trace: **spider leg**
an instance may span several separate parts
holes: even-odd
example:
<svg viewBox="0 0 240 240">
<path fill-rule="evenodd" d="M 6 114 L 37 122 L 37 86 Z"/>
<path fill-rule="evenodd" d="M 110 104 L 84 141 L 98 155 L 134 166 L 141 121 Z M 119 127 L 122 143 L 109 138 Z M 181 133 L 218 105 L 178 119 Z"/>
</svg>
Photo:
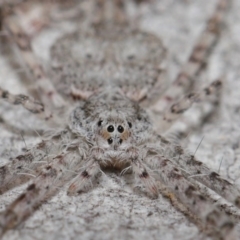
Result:
<svg viewBox="0 0 240 240">
<path fill-rule="evenodd" d="M 143 160 L 140 155 L 138 150 L 132 147 L 126 151 L 126 155 L 124 158 L 128 160 L 130 163 L 130 167 L 131 165 L 134 174 L 137 180 L 141 180 L 140 181 L 146 189 L 148 193 L 149 193 L 151 197 L 156 198 L 158 197 L 158 188 L 156 182 L 154 178 L 147 168 L 148 167 L 144 164 Z"/>
<path fill-rule="evenodd" d="M 195 79 L 204 67 L 207 58 L 211 52 L 217 41 L 219 37 L 221 24 L 230 1 L 226 0 L 219 0 L 215 11 L 212 16 L 208 21 L 207 25 L 205 29 L 200 36 L 188 60 L 180 72 L 170 88 L 157 100 L 152 109 L 157 112 L 162 113 L 166 109 L 173 103 L 177 101 L 182 96 L 186 95 L 191 88 L 194 83 Z"/>
<path fill-rule="evenodd" d="M 10 160 L 10 162 L 0 167 L 0 195 L 7 191 L 24 183 L 36 176 L 40 167 L 50 161 L 52 155 L 56 155 L 60 150 L 61 146 L 65 149 L 71 149 L 76 147 L 74 141 L 68 144 L 69 140 L 68 132 L 64 130 L 58 133 L 55 133 L 29 149 L 25 152 Z"/>
<path fill-rule="evenodd" d="M 99 23 L 103 22 L 104 18 L 104 12 L 105 4 L 105 0 L 96 0 L 96 3 L 94 5 L 95 8 L 94 9 L 95 11 L 94 12 L 95 14 L 93 22 L 95 24 L 101 24 Z"/>
<path fill-rule="evenodd" d="M 12 104 L 17 105 L 21 104 L 24 108 L 31 112 L 35 114 L 38 114 L 44 112 L 44 108 L 43 104 L 38 101 L 34 100 L 29 97 L 22 94 L 15 95 L 10 93 L 7 91 L 0 88 L 0 94 L 1 98 L 6 100 L 8 102 Z"/>
<path fill-rule="evenodd" d="M 126 22 L 127 16 L 126 18 L 126 13 L 124 7 L 124 0 L 114 0 L 114 13 L 115 21 L 118 23 L 122 23 Z"/>
<path fill-rule="evenodd" d="M 21 105 L 26 109 L 32 113 L 35 114 L 42 119 L 47 122 L 51 123 L 51 121 L 57 122 L 55 121 L 58 120 L 54 116 L 42 103 L 28 96 L 21 94 L 14 95 L 5 90 L 1 88 L 0 89 L 0 99 L 3 99 L 8 102 L 14 105 Z"/>
<path fill-rule="evenodd" d="M 165 110 L 163 114 L 162 121 L 158 122 L 158 126 L 159 125 L 161 129 L 158 129 L 158 131 L 165 132 L 182 116 L 182 114 L 186 112 L 193 104 L 194 103 L 199 102 L 203 102 L 207 101 L 214 104 L 219 95 L 222 86 L 222 82 L 221 80 L 217 80 L 213 82 L 208 86 L 201 91 L 197 93 L 191 93 L 187 95 L 183 98 L 181 99 L 177 102 L 172 105 L 169 109 Z"/>
<path fill-rule="evenodd" d="M 237 186 L 231 183 L 225 179 L 221 178 L 219 174 L 215 172 L 210 169 L 203 163 L 197 160 L 194 155 L 192 155 L 183 150 L 182 146 L 171 143 L 171 147 L 168 147 L 168 155 L 172 155 L 171 156 L 181 168 L 186 169 L 186 172 L 183 172 L 184 176 L 188 178 L 189 180 L 194 181 L 198 181 L 214 191 L 221 196 L 239 208 L 240 208 L 240 191 Z"/>
<path fill-rule="evenodd" d="M 88 164 L 84 169 L 84 170 L 79 173 L 73 181 L 68 190 L 68 194 L 70 195 L 74 195 L 76 193 L 80 193 L 80 192 L 88 190 L 89 187 L 91 187 L 92 182 L 96 176 L 101 170 L 99 164 L 102 163 L 104 164 L 105 157 L 103 152 L 102 151 L 98 149 L 97 151 L 93 151 L 92 156 L 88 158 L 91 159 Z M 146 188 L 150 195 L 155 198 L 158 196 L 158 189 L 154 179 L 148 172 L 146 167 L 140 159 L 137 149 L 131 148 L 127 151 L 126 155 L 124 154 L 123 160 L 130 162 L 130 166 L 131 166 L 135 175 L 142 183 Z"/>
<path fill-rule="evenodd" d="M 9 162 L 5 165 L 0 167 L 0 194 L 1 194 L 26 182 L 31 179 L 37 175 L 37 169 L 49 161 L 49 156 L 57 153 L 58 149 L 55 144 L 60 141 L 60 139 L 56 140 L 52 139 L 47 140 L 43 140 L 39 143 L 24 153 L 16 157 Z"/>
<path fill-rule="evenodd" d="M 212 235 L 212 237 L 214 237 L 213 234 L 211 230 L 211 229 L 208 228 L 208 226 L 204 226 L 204 225 L 197 215 L 192 213 L 188 207 L 179 201 L 175 194 L 163 184 L 163 182 L 158 181 L 158 187 L 161 194 L 168 199 L 175 208 L 181 212 L 190 219 L 196 225 L 197 225 L 199 230 L 207 235 Z M 218 239 L 218 233 L 215 237 L 216 238 Z"/>
<path fill-rule="evenodd" d="M 81 162 L 79 153 L 71 151 L 71 152 L 62 153 L 51 159 L 51 163 L 43 166 L 39 174 L 26 189 L 25 193 L 21 194 L 13 203 L 9 205 L 5 211 L 0 215 L 0 235 L 3 235 L 6 231 L 15 227 L 27 218 L 37 207 L 41 205 L 43 201 L 54 195 L 59 189 L 61 187 L 74 176 L 74 172 L 67 169 L 76 169 Z"/>
<path fill-rule="evenodd" d="M 108 8 L 109 2 L 105 0 L 97 0 L 95 6 L 95 12 L 94 23 L 97 24 L 104 23 L 102 22 L 106 21 L 109 14 L 108 12 Z M 112 20 L 116 22 L 117 23 L 125 23 L 126 21 L 126 16 L 124 6 L 124 1 L 122 0 L 114 0 L 113 3 L 113 10 L 111 13 L 111 18 L 113 18 Z"/>
<path fill-rule="evenodd" d="M 80 192 L 86 191 L 92 186 L 92 182 L 96 176 L 100 171 L 101 170 L 99 165 L 97 161 L 95 160 L 93 160 L 89 162 L 89 163 L 81 173 L 77 175 L 71 184 L 68 189 L 67 194 L 71 196 L 77 193 L 82 193 Z"/>
<path fill-rule="evenodd" d="M 59 107 L 64 105 L 65 104 L 63 99 L 57 92 L 44 70 L 43 67 L 35 55 L 32 49 L 30 38 L 24 31 L 18 22 L 17 16 L 13 16 L 9 15 L 4 21 L 4 26 L 10 34 L 17 45 L 23 59 L 31 71 L 35 79 L 36 84 L 43 94 L 42 95 L 42 101 L 44 102 L 48 102 L 50 101 L 53 105 L 54 106 Z"/>
<path fill-rule="evenodd" d="M 79 173 L 77 175 L 73 180 L 68 189 L 68 195 L 74 195 L 82 192 L 87 190 L 92 187 L 92 183 L 94 182 L 95 178 L 100 171 L 101 173 L 100 163 L 104 163 L 105 162 L 105 158 L 103 150 L 99 148 L 93 148 L 91 152 L 90 156 L 88 156 L 87 164 L 84 166 L 83 165 L 84 169 Z"/>
<path fill-rule="evenodd" d="M 203 223 L 206 228 L 210 227 L 217 236 L 221 239 L 226 239 L 229 233 L 235 230 L 235 221 L 228 216 L 228 214 L 218 208 L 218 206 L 214 206 L 211 200 L 204 194 L 200 192 L 198 186 L 193 184 L 188 181 L 177 167 L 169 160 L 163 157 L 157 155 L 152 157 L 150 156 L 146 156 L 145 160 L 148 164 L 150 166 L 155 169 L 159 169 L 159 175 L 164 184 L 168 186 L 176 195 L 182 203 L 187 205 L 189 209 L 201 219 Z"/>
</svg>

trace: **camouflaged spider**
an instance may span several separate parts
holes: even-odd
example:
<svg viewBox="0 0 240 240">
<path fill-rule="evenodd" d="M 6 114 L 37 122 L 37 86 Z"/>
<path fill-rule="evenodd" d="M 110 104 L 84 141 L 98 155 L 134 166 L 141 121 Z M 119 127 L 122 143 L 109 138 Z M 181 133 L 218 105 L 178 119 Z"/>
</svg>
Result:
<svg viewBox="0 0 240 240">
<path fill-rule="evenodd" d="M 77 30 L 60 38 L 51 48 L 52 69 L 47 74 L 32 50 L 29 33 L 17 13 L 27 11 L 25 18 L 29 15 L 29 22 L 36 20 L 36 16 L 31 20 L 32 5 L 48 17 L 59 10 L 57 3 L 28 1 L 3 11 L 4 15 L 3 26 L 14 40 L 19 49 L 22 58 L 31 71 L 37 84 L 41 101 L 22 95 L 14 95 L 0 88 L 1 97 L 12 104 L 20 104 L 28 110 L 42 118 L 57 130 L 50 134 L 41 142 L 0 169 L 1 194 L 30 180 L 32 175 L 36 176 L 25 192 L 18 197 L 2 214 L 0 218 L 1 234 L 17 226 L 26 218 L 46 199 L 52 196 L 67 182 L 72 181 L 68 189 L 68 196 L 87 191 L 93 185 L 103 168 L 117 168 L 125 172 L 131 170 L 137 180 L 150 197 L 157 198 L 159 192 L 168 197 L 174 206 L 185 214 L 198 225 L 201 230 L 217 239 L 224 239 L 233 233 L 236 221 L 228 216 L 219 206 L 214 206 L 209 195 L 199 187 L 198 181 L 239 207 L 239 193 L 235 186 L 223 179 L 187 153 L 179 146 L 166 140 L 155 131 L 148 115 L 142 107 L 153 104 L 152 109 L 161 114 L 161 132 L 165 131 L 195 102 L 209 101 L 212 105 L 216 104 L 222 84 L 221 80 L 217 80 L 197 93 L 189 93 L 193 84 L 193 80 L 203 68 L 205 61 L 218 37 L 220 25 L 227 5 L 227 0 L 219 0 L 215 11 L 185 65 L 172 86 L 166 90 L 161 88 L 164 84 L 163 67 L 166 51 L 157 36 L 136 29 L 126 15 L 124 1 L 118 0 L 110 2 L 99 0 L 94 5 L 94 16 L 88 13 Z M 195 174 L 200 175 L 192 180 L 188 177 Z M 37 27 L 45 24 L 38 20 Z M 44 149 L 49 149 L 47 156 Z"/>
</svg>

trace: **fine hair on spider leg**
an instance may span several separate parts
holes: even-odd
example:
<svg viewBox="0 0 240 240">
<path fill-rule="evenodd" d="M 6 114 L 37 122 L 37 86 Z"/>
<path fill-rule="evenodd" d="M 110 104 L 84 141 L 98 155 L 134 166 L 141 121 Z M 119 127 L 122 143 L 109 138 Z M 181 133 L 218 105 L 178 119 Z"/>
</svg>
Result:
<svg viewBox="0 0 240 240">
<path fill-rule="evenodd" d="M 161 179 L 177 196 L 183 203 L 188 203 L 188 207 L 202 219 L 207 225 L 211 225 L 218 230 L 222 226 L 229 223 L 229 227 L 235 224 L 233 220 L 230 220 L 228 215 L 216 206 L 213 206 L 211 199 L 205 194 L 200 193 L 198 186 L 192 182 L 186 177 L 185 177 L 175 164 L 173 164 L 170 160 L 165 158 L 157 155 L 146 160 L 149 161 L 149 164 L 160 169 L 159 174 Z"/>
<path fill-rule="evenodd" d="M 199 181 L 201 183 L 211 189 L 224 198 L 235 205 L 236 207 L 240 208 L 239 200 L 240 198 L 240 191 L 236 185 L 231 183 L 227 180 L 222 178 L 218 173 L 211 170 L 203 163 L 197 160 L 195 156 L 189 153 L 185 150 L 178 144 L 173 142 L 168 142 L 167 144 L 163 143 L 161 144 L 165 144 L 165 150 L 164 155 L 170 157 L 183 169 L 182 174 L 191 182 Z M 240 217 L 239 213 L 234 211 L 230 211 L 238 218 Z M 228 211 L 227 207 L 224 211 Z"/>
<path fill-rule="evenodd" d="M 26 152 L 18 156 L 11 160 L 11 162 L 5 165 L 0 167 L 1 176 L 0 179 L 1 184 L 0 189 L 0 193 L 2 194 L 7 191 L 26 182 L 31 179 L 31 175 L 37 175 L 37 169 L 43 164 L 48 162 L 48 158 L 50 154 L 54 154 L 58 149 L 56 146 L 58 141 L 51 139 L 47 140 L 43 140 L 35 146 L 30 149 L 27 149 Z"/>
</svg>

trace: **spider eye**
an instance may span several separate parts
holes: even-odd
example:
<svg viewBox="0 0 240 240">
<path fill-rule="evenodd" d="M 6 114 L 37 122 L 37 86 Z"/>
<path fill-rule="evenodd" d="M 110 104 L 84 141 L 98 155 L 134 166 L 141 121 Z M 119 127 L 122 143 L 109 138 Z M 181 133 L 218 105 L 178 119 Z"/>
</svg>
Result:
<svg viewBox="0 0 240 240">
<path fill-rule="evenodd" d="M 132 128 L 132 123 L 130 122 L 128 122 L 129 128 Z"/>
<path fill-rule="evenodd" d="M 114 128 L 111 124 L 109 127 L 108 125 L 107 131 L 109 132 L 113 132 L 114 130 Z"/>
<path fill-rule="evenodd" d="M 100 127 L 102 123 L 102 121 L 101 119 L 98 123 L 99 128 Z"/>
<path fill-rule="evenodd" d="M 117 128 L 120 133 L 122 133 L 124 130 L 124 128 L 120 125 L 119 124 L 118 128 Z"/>
<path fill-rule="evenodd" d="M 113 141 L 112 138 L 109 138 L 108 140 L 108 144 L 112 144 Z"/>
</svg>

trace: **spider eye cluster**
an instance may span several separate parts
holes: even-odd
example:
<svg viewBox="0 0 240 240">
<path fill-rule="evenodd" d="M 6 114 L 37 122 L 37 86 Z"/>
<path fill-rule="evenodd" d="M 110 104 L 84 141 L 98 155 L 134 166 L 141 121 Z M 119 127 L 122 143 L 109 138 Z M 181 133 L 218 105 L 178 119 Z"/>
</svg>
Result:
<svg viewBox="0 0 240 240">
<path fill-rule="evenodd" d="M 115 128 L 114 130 L 114 126 L 110 125 L 107 127 L 107 131 L 111 133 L 114 132 Z M 119 125 L 117 128 L 117 130 L 119 133 L 123 133 L 124 131 L 124 130 L 123 126 Z"/>
<path fill-rule="evenodd" d="M 114 123 L 111 123 L 110 120 L 106 120 L 99 119 L 97 123 L 97 125 L 99 128 L 99 132 L 106 141 L 107 141 L 108 145 L 113 145 L 113 149 L 117 149 L 117 146 L 121 145 L 124 141 L 128 139 L 130 133 L 129 132 L 129 128 L 132 128 L 132 123 L 128 121 L 126 127 L 123 122 L 123 124 L 119 123 L 118 124 Z"/>
<path fill-rule="evenodd" d="M 113 125 L 109 125 L 107 129 L 108 132 L 114 132 L 114 126 Z M 124 127 L 120 125 L 117 127 L 118 132 L 120 133 L 124 132 Z M 97 124 L 99 127 L 102 126 L 102 122 L 104 121 L 100 120 L 99 120 Z M 128 123 L 129 128 L 132 128 L 132 124 L 133 123 L 129 122 Z"/>
</svg>

